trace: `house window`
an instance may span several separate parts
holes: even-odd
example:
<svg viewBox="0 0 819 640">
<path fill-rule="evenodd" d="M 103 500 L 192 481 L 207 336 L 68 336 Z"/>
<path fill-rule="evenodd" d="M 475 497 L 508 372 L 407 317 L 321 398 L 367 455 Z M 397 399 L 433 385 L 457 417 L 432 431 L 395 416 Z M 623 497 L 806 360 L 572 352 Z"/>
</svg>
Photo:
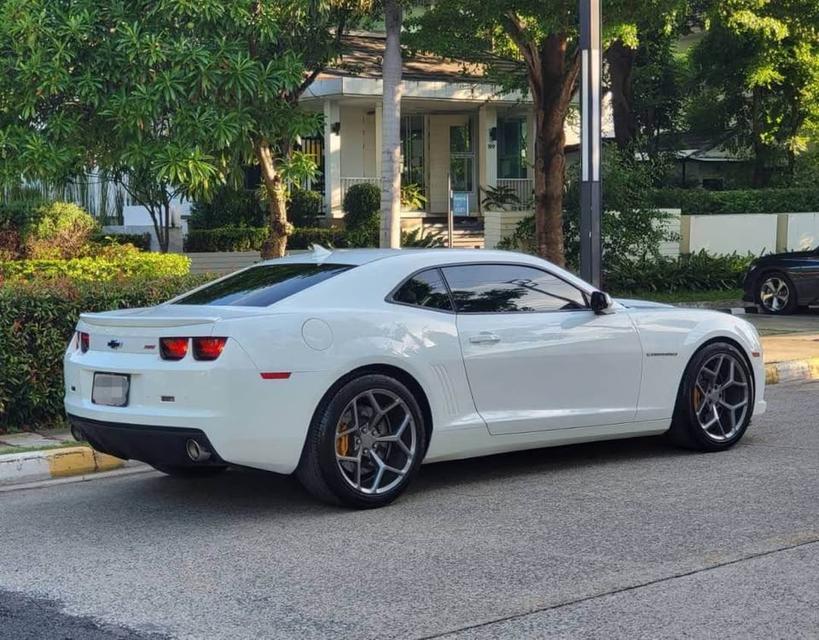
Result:
<svg viewBox="0 0 819 640">
<path fill-rule="evenodd" d="M 416 184 L 423 189 L 425 185 L 425 161 L 424 119 L 424 115 L 408 115 L 401 118 L 401 150 L 402 154 L 401 181 L 402 185 Z"/>
<path fill-rule="evenodd" d="M 526 139 L 526 118 L 499 118 L 497 122 L 497 177 L 503 179 L 527 178 L 526 150 L 527 146 Z"/>
<path fill-rule="evenodd" d="M 324 148 L 324 138 L 320 136 L 316 137 L 302 138 L 302 146 L 301 150 L 313 160 L 317 167 L 317 174 L 313 179 L 303 181 L 302 188 L 323 193 L 324 191 L 324 171 L 325 167 Z"/>
</svg>

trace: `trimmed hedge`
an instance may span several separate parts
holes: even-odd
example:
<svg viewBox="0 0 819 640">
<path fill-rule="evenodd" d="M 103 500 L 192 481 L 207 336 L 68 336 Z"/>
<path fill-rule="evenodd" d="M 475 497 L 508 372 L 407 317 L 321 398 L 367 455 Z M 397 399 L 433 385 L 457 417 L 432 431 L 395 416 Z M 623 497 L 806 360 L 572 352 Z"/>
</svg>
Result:
<svg viewBox="0 0 819 640">
<path fill-rule="evenodd" d="M 190 230 L 185 239 L 185 251 L 194 252 L 260 251 L 268 232 L 266 227 L 261 228 L 251 227 L 246 228 L 226 227 L 225 228 L 202 230 Z M 319 227 L 311 228 L 296 227 L 288 237 L 287 248 L 293 250 L 308 249 L 311 244 L 318 244 L 326 247 L 339 248 L 377 246 L 377 230 L 366 230 L 348 231 L 343 229 Z"/>
<path fill-rule="evenodd" d="M 71 338 L 80 313 L 158 304 L 207 281 L 206 276 L 187 276 L 174 278 L 142 278 L 104 282 L 73 282 L 67 279 L 7 282 L 0 287 L 0 396 L 0 431 L 39 424 L 60 419 L 63 414 L 63 392 L 62 359 L 67 343 Z"/>
<path fill-rule="evenodd" d="M 151 233 L 145 233 L 100 233 L 92 239 L 94 242 L 101 243 L 124 244 L 130 244 L 142 251 L 151 251 Z"/>
<path fill-rule="evenodd" d="M 190 260 L 184 255 L 141 252 L 134 248 L 123 245 L 103 249 L 100 255 L 66 260 L 54 259 L 30 260 L 14 260 L 0 262 L 0 280 L 23 280 L 68 278 L 76 280 L 103 282 L 114 280 L 118 278 L 141 277 L 151 278 L 180 277 L 189 274 Z"/>
<path fill-rule="evenodd" d="M 184 241 L 184 251 L 189 252 L 218 252 L 241 251 L 259 251 L 268 233 L 267 227 L 222 227 L 211 229 L 190 229 Z"/>
<path fill-rule="evenodd" d="M 345 194 L 342 205 L 345 214 L 344 218 L 346 229 L 355 232 L 362 232 L 368 235 L 373 234 L 377 236 L 379 229 L 381 192 L 379 186 L 368 183 L 360 183 L 350 187 Z"/>
<path fill-rule="evenodd" d="M 750 255 L 742 256 L 737 254 L 713 256 L 704 251 L 674 258 L 664 257 L 617 264 L 615 268 L 605 270 L 603 276 L 605 288 L 613 292 L 648 291 L 664 293 L 674 293 L 678 291 L 704 291 L 725 290 L 741 288 L 745 273 L 754 256 Z"/>
<path fill-rule="evenodd" d="M 713 191 L 701 189 L 665 189 L 656 191 L 653 198 L 655 206 L 665 208 L 680 208 L 683 214 L 721 214 L 819 212 L 819 189 L 801 188 L 781 188 L 779 189 L 756 189 Z"/>
</svg>

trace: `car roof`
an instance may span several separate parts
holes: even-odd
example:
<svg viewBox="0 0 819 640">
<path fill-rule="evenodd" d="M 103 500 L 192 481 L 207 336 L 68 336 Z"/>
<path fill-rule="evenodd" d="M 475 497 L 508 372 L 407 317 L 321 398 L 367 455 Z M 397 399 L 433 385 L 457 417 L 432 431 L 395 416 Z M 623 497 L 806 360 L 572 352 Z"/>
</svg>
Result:
<svg viewBox="0 0 819 640">
<path fill-rule="evenodd" d="M 490 262 L 494 260 L 508 261 L 514 257 L 524 258 L 524 254 L 505 251 L 477 249 L 444 249 L 440 248 L 422 249 L 386 249 L 370 248 L 348 249 L 328 249 L 314 245 L 311 250 L 290 253 L 284 257 L 266 261 L 258 264 L 304 263 L 313 264 L 341 264 L 359 266 L 376 261 L 394 258 L 410 258 L 423 260 L 427 258 L 434 262 L 456 262 L 463 261 Z"/>
</svg>

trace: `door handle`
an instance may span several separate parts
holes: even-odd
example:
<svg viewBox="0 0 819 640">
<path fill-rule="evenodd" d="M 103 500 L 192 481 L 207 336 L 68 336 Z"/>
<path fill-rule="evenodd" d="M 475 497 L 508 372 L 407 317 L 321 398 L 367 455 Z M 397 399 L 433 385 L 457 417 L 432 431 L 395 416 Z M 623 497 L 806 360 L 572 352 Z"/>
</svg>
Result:
<svg viewBox="0 0 819 640">
<path fill-rule="evenodd" d="M 490 332 L 481 332 L 480 334 L 474 335 L 469 338 L 469 341 L 474 344 L 490 344 L 499 342 L 501 340 L 500 336 Z"/>
</svg>

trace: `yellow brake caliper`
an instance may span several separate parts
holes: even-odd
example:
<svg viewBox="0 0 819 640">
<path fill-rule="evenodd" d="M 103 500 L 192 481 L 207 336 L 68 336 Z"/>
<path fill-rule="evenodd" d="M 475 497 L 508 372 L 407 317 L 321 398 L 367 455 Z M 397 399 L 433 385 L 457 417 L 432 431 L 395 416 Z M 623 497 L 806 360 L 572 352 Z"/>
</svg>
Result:
<svg viewBox="0 0 819 640">
<path fill-rule="evenodd" d="M 337 438 L 337 451 L 338 455 L 343 456 L 347 456 L 349 451 L 349 442 L 350 438 L 349 434 Z M 347 424 L 339 425 L 339 431 L 343 433 L 347 430 Z"/>
</svg>

